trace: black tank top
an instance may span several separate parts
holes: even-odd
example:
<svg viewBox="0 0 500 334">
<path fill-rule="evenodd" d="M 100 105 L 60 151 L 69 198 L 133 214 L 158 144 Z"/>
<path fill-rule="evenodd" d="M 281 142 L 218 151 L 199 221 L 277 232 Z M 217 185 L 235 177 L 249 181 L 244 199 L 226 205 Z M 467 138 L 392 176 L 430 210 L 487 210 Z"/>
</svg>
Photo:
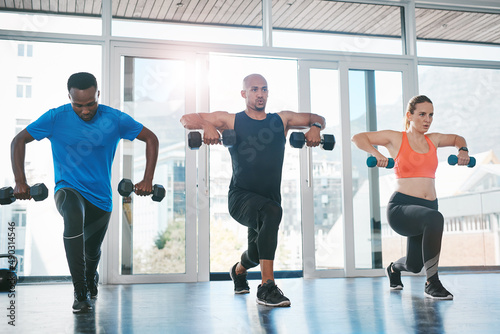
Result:
<svg viewBox="0 0 500 334">
<path fill-rule="evenodd" d="M 233 173 L 230 185 L 230 190 L 237 188 L 253 192 L 281 203 L 281 196 L 280 191 L 285 145 L 286 141 L 282 119 L 278 114 L 272 113 L 267 113 L 265 120 L 256 120 L 251 118 L 243 111 L 235 115 L 234 129 L 236 133 L 236 145 L 228 149 L 231 155 Z"/>
</svg>

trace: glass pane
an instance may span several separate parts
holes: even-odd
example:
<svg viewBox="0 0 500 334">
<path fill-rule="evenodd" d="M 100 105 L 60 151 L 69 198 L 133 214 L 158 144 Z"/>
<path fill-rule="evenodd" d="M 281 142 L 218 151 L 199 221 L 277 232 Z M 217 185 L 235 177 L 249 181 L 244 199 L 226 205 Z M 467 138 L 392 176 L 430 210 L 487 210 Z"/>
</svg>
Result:
<svg viewBox="0 0 500 334">
<path fill-rule="evenodd" d="M 402 54 L 401 8 L 397 6 L 378 5 L 336 1 L 316 1 L 312 0 L 298 1 L 275 1 L 273 3 L 273 45 L 277 47 L 284 47 L 351 52 L 364 52 L 390 54 Z"/>
<path fill-rule="evenodd" d="M 30 85 L 26 85 L 26 93 L 25 97 L 27 98 L 31 98 L 32 96 L 32 86 Z"/>
<path fill-rule="evenodd" d="M 0 154 L 4 163 L 0 165 L 1 187 L 14 185 L 14 178 L 10 164 L 10 142 L 17 133 L 50 109 L 69 102 L 66 85 L 69 75 L 84 69 L 95 74 L 100 82 L 101 68 L 101 55 L 102 51 L 100 46 L 59 43 L 49 43 L 31 42 L 33 49 L 33 58 L 18 57 L 18 45 L 25 45 L 26 42 L 11 40 L 0 40 L 0 71 L 2 78 L 0 85 L 3 95 L 4 108 L 13 112 L 2 112 Z M 49 191 L 49 197 L 42 202 L 26 201 L 17 201 L 9 205 L 0 205 L 0 253 L 7 253 L 7 244 L 2 241 L 7 240 L 7 223 L 13 221 L 16 225 L 16 253 L 21 261 L 18 270 L 19 276 L 64 276 L 69 274 L 63 243 L 63 221 L 55 206 L 53 198 L 54 175 L 50 140 L 43 140 L 39 142 L 34 141 L 26 146 L 25 170 L 27 175 L 28 184 L 45 183 Z M 32 95 L 30 99 L 16 99 L 18 77 L 31 77 Z M 54 63 L 54 50 L 57 50 L 58 61 Z"/>
<path fill-rule="evenodd" d="M 344 240 L 342 206 L 342 185 L 341 144 L 340 137 L 341 132 L 340 123 L 340 112 L 338 79 L 338 70 L 326 69 L 310 69 L 310 82 L 311 112 L 325 117 L 327 126 L 321 134 L 334 134 L 336 141 L 334 151 L 323 150 L 318 148 L 312 149 L 313 159 L 313 176 L 315 243 L 315 249 L 316 269 L 337 269 L 344 268 Z"/>
<path fill-rule="evenodd" d="M 144 38 L 207 43 L 219 43 L 243 45 L 262 46 L 262 30 L 240 27 L 239 28 L 196 25 L 184 25 L 154 22 L 145 22 L 115 19 L 112 23 L 113 36 Z"/>
<path fill-rule="evenodd" d="M 360 269 L 373 268 L 382 268 L 382 264 L 401 257 L 405 249 L 406 240 L 393 231 L 387 223 L 386 210 L 387 203 L 395 188 L 395 178 L 391 169 L 369 169 L 366 164 L 367 154 L 352 144 L 354 228 L 356 268 Z M 349 77 L 351 131 L 353 135 L 360 132 L 387 129 L 398 131 L 403 131 L 403 125 L 402 76 L 402 72 L 376 71 L 366 71 L 350 70 Z M 375 91 L 375 96 L 371 98 L 368 97 L 367 87 L 371 87 Z M 381 153 L 389 157 L 388 151 L 383 147 L 379 147 Z M 375 121 L 369 121 L 371 117 L 375 117 Z M 367 107 L 371 101 L 372 107 Z"/>
<path fill-rule="evenodd" d="M 16 97 L 20 98 L 24 97 L 24 86 L 19 84 L 17 85 L 16 86 Z"/>
<path fill-rule="evenodd" d="M 242 81 L 245 76 L 252 73 L 260 73 L 266 78 L 269 88 L 269 97 L 266 112 L 278 112 L 282 110 L 298 110 L 297 83 L 297 62 L 292 60 L 248 58 L 240 57 L 211 56 L 210 61 L 210 111 L 222 110 L 234 113 L 244 110 L 245 106 L 244 100 L 241 96 Z M 242 252 L 247 249 L 247 228 L 233 220 L 228 212 L 227 203 L 227 194 L 232 173 L 230 156 L 228 150 L 222 146 L 210 146 L 210 272 L 227 272 L 231 265 L 239 260 Z M 276 270 L 302 270 L 302 250 L 300 216 L 300 204 L 298 150 L 286 145 L 281 188 L 283 215 L 279 231 L 278 244 L 274 265 Z M 259 266 L 252 270 L 260 271 Z"/>
<path fill-rule="evenodd" d="M 162 185 L 166 191 L 166 197 L 160 202 L 152 201 L 151 197 L 130 196 L 122 198 L 121 245 L 121 275 L 135 274 L 184 273 L 186 264 L 185 235 L 185 175 L 184 130 L 179 121 L 185 110 L 185 64 L 183 60 L 153 59 L 124 57 L 122 61 L 124 72 L 122 86 L 122 95 L 123 111 L 129 114 L 157 135 L 160 143 L 159 154 L 153 184 Z M 123 142 L 123 178 L 131 179 L 134 184 L 143 179 L 145 164 L 145 143 L 137 140 Z"/>
<path fill-rule="evenodd" d="M 439 201 L 439 209 L 445 218 L 445 227 L 440 258 L 440 266 L 479 266 L 500 265 L 498 235 L 500 209 L 498 205 L 498 197 L 500 193 L 499 161 L 500 147 L 500 136 L 496 120 L 499 112 L 500 98 L 498 94 L 500 87 L 500 70 L 431 66 L 419 66 L 419 78 L 420 92 L 427 95 L 433 102 L 435 116 L 430 132 L 452 133 L 459 134 L 466 139 L 471 156 L 475 157 L 477 162 L 474 168 L 447 165 L 447 157 L 451 154 L 457 155 L 456 148 L 442 148 L 438 150 L 439 165 L 436 175 L 436 188 Z"/>
<path fill-rule="evenodd" d="M 102 22 L 100 16 L 100 1 L 96 1 L 96 7 L 92 9 L 92 15 L 99 17 L 80 15 L 71 15 L 75 13 L 75 2 L 67 2 L 73 5 L 73 12 L 69 11 L 65 13 L 71 14 L 64 16 L 65 12 L 57 11 L 57 15 L 48 15 L 49 10 L 38 10 L 28 13 L 25 12 L 21 13 L 0 11 L 0 29 L 11 30 L 16 30 L 36 33 L 40 32 L 49 33 L 80 34 L 85 35 L 102 35 Z M 48 6 L 50 2 L 41 2 Z M 81 12 L 76 12 L 79 14 L 88 14 Z M 84 9 L 82 5 L 79 9 Z M 71 10 L 70 5 L 67 9 Z M 61 57 L 60 59 L 65 59 Z"/>
<path fill-rule="evenodd" d="M 494 46 L 459 43 L 451 43 L 432 41 L 425 41 L 417 40 L 417 53 L 419 57 L 432 57 L 456 59 L 488 60 L 493 61 L 498 61 L 500 58 L 500 49 L 498 46 Z"/>
<path fill-rule="evenodd" d="M 339 35 L 307 32 L 273 31 L 273 46 L 277 47 L 306 49 L 313 50 L 322 50 L 348 52 L 362 52 L 384 54 L 389 54 L 402 55 L 402 44 L 400 39 L 380 38 L 376 37 L 358 36 L 359 37 Z"/>
</svg>

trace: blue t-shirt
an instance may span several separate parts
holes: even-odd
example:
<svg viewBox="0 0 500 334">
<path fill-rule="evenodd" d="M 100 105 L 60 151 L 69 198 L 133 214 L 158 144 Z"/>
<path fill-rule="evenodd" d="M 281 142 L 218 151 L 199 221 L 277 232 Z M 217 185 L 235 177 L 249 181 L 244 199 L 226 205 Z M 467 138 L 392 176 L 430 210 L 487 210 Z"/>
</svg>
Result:
<svg viewBox="0 0 500 334">
<path fill-rule="evenodd" d="M 51 142 L 54 166 L 55 182 L 56 186 L 54 192 L 64 187 L 70 187 L 80 192 L 85 198 L 98 207 L 108 212 L 112 212 L 111 168 L 118 142 L 121 138 L 132 140 L 142 131 L 143 125 L 128 115 L 120 111 L 104 105 L 99 105 L 96 113 L 91 121 L 84 121 L 73 110 L 70 103 L 57 108 L 49 110 L 28 126 L 27 130 L 36 141 L 47 137 Z"/>
</svg>

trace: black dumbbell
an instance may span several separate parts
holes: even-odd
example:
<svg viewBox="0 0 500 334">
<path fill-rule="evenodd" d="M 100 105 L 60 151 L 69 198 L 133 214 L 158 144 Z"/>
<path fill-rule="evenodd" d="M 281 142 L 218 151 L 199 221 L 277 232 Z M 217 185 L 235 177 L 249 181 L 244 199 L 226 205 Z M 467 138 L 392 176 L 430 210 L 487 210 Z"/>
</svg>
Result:
<svg viewBox="0 0 500 334">
<path fill-rule="evenodd" d="M 448 157 L 448 161 L 449 165 L 456 165 L 458 162 L 458 157 L 455 155 L 451 155 Z M 470 168 L 474 167 L 476 164 L 476 160 L 474 157 L 470 157 L 470 158 L 469 162 L 467 166 Z"/>
<path fill-rule="evenodd" d="M 30 187 L 30 196 L 36 201 L 41 201 L 45 200 L 48 196 L 48 189 L 43 183 L 39 183 Z M 8 205 L 16 201 L 16 199 L 13 194 L 13 188 L 9 186 L 10 187 L 4 187 L 0 189 L 0 205 Z"/>
<path fill-rule="evenodd" d="M 0 269 L 0 291 L 6 292 L 14 290 L 17 282 L 17 276 L 15 271 L 17 270 L 18 261 L 16 256 L 7 254 L 0 254 L 0 258 L 9 258 L 9 269 Z"/>
<path fill-rule="evenodd" d="M 305 134 L 301 132 L 293 132 L 290 136 L 290 145 L 295 148 L 302 148 L 304 145 L 306 141 L 305 136 Z M 323 136 L 322 134 L 321 144 L 321 148 L 325 150 L 333 150 L 333 149 L 335 145 L 335 139 L 334 135 L 330 134 L 324 134 Z"/>
<path fill-rule="evenodd" d="M 130 179 L 122 179 L 119 184 L 118 187 L 118 192 L 119 192 L 121 196 L 126 197 L 130 196 L 131 192 L 135 192 L 135 186 Z M 161 202 L 165 196 L 166 192 L 164 187 L 162 185 L 156 184 L 153 186 L 152 199 L 152 200 L 157 202 Z"/>
<path fill-rule="evenodd" d="M 369 158 L 368 156 L 366 163 L 368 167 L 372 168 L 377 166 L 377 160 L 374 156 L 370 156 Z M 393 159 L 389 157 L 387 166 L 384 168 L 390 169 L 394 167 L 395 163 Z"/>
<path fill-rule="evenodd" d="M 231 147 L 235 145 L 236 143 L 236 134 L 234 130 L 232 129 L 227 129 L 222 132 L 222 136 L 219 140 L 223 145 L 227 147 Z M 197 149 L 201 146 L 203 142 L 201 133 L 197 131 L 193 131 L 188 133 L 188 146 L 192 149 Z"/>
</svg>

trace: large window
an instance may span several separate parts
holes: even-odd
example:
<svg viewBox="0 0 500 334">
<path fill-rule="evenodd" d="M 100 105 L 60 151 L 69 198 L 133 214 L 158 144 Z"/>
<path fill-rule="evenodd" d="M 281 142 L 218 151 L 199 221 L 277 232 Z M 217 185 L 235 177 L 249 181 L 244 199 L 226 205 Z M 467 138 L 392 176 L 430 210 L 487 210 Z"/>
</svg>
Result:
<svg viewBox="0 0 500 334">
<path fill-rule="evenodd" d="M 353 197 L 356 264 L 356 269 L 379 268 L 387 266 L 391 261 L 400 257 L 404 254 L 404 239 L 391 230 L 387 222 L 387 217 L 385 208 L 395 188 L 395 177 L 392 170 L 381 168 L 368 168 L 366 163 L 367 157 L 366 152 L 359 150 L 352 143 L 353 183 Z M 402 131 L 403 127 L 404 104 L 402 100 L 402 72 L 363 70 L 349 70 L 351 134 L 367 131 L 387 130 Z M 386 157 L 390 157 L 388 152 L 383 146 L 378 148 Z"/>
<path fill-rule="evenodd" d="M 69 102 L 66 84 L 68 78 L 73 72 L 88 71 L 94 73 L 100 83 L 101 71 L 101 47 L 97 46 L 60 43 L 31 42 L 28 51 L 23 47 L 24 51 L 32 52 L 32 58 L 19 57 L 19 45 L 27 46 L 25 43 L 13 40 L 0 40 L 0 72 L 2 76 L 0 83 L 0 89 L 3 93 L 3 109 L 0 130 L 2 141 L 0 152 L 3 163 L 0 167 L 0 187 L 9 186 L 14 187 L 14 178 L 10 164 L 10 142 L 16 134 L 49 109 Z M 28 184 L 45 183 L 49 191 L 49 196 L 44 202 L 24 201 L 16 201 L 9 205 L 1 205 L 0 210 L 0 253 L 6 253 L 6 244 L 7 223 L 15 222 L 16 244 L 16 253 L 20 258 L 19 274 L 23 276 L 42 276 L 69 275 L 63 244 L 63 221 L 56 209 L 53 198 L 54 178 L 50 141 L 45 139 L 39 142 L 34 141 L 27 145 L 25 167 Z M 57 50 L 57 59 L 54 58 L 54 50 Z M 25 98 L 19 100 L 18 94 Z"/>
<path fill-rule="evenodd" d="M 321 134 L 335 135 L 335 147 L 333 151 L 316 148 L 312 149 L 312 183 L 314 214 L 315 261 L 317 270 L 332 269 L 345 269 L 344 252 L 344 225 L 342 207 L 342 173 L 341 154 L 342 142 L 341 137 L 339 91 L 339 74 L 337 69 L 310 68 L 310 90 L 311 112 L 325 117 L 326 127 Z"/>
<path fill-rule="evenodd" d="M 500 88 L 500 70 L 433 66 L 419 66 L 420 93 L 427 95 L 433 101 L 435 114 L 431 132 L 454 133 L 463 136 L 467 141 L 471 156 L 476 157 L 477 165 L 473 168 L 461 167 L 448 165 L 447 160 L 448 155 L 457 153 L 455 148 L 445 148 L 438 150 L 440 162 L 436 176 L 436 184 L 440 209 L 445 218 L 445 227 L 440 262 L 440 266 L 483 266 L 500 265 L 500 245 L 499 241 L 500 211 L 498 204 L 500 200 L 500 138 L 496 120 L 500 111 L 500 98 L 497 93 Z"/>
<path fill-rule="evenodd" d="M 159 139 L 159 153 L 153 183 L 164 186 L 167 196 L 161 201 L 152 201 L 151 197 L 142 197 L 132 194 L 126 197 L 118 197 L 121 203 L 122 218 L 120 226 L 120 265 L 120 275 L 186 273 L 186 208 L 184 144 L 181 140 L 184 136 L 184 130 L 178 121 L 185 111 L 185 72 L 185 61 L 178 59 L 154 59 L 134 57 L 123 57 L 122 109 L 153 132 Z M 130 180 L 135 184 L 143 179 L 146 164 L 145 143 L 138 140 L 131 141 L 123 140 L 122 177 Z"/>
<path fill-rule="evenodd" d="M 242 81 L 245 76 L 252 73 L 261 73 L 267 80 L 269 91 L 269 97 L 266 111 L 275 113 L 284 110 L 298 110 L 297 84 L 297 62 L 292 60 L 268 59 L 216 56 L 210 58 L 210 111 L 224 110 L 233 113 L 239 112 L 245 109 L 245 102 L 240 93 L 242 86 Z M 231 174 L 231 162 L 228 150 L 224 147 L 216 146 L 210 148 L 210 272 L 227 272 L 231 265 L 239 261 L 242 252 L 247 249 L 247 228 L 233 220 L 228 213 L 227 196 Z M 302 252 L 300 214 L 300 195 L 298 159 L 298 150 L 291 148 L 287 143 L 283 168 L 281 192 L 282 196 L 283 216 L 280 227 L 278 246 L 275 261 L 275 270 L 302 270 Z M 261 270 L 258 266 L 255 270 Z"/>
</svg>

